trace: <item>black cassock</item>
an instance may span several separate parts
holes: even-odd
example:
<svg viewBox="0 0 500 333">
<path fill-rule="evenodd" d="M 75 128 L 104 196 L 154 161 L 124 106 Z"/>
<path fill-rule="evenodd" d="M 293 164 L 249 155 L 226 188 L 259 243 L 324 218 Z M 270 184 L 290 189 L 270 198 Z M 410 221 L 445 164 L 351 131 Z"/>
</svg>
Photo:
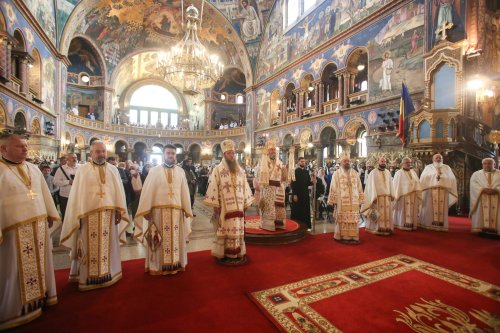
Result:
<svg viewBox="0 0 500 333">
<path fill-rule="evenodd" d="M 295 181 L 291 183 L 292 193 L 298 196 L 298 202 L 292 202 L 292 210 L 291 219 L 302 222 L 307 228 L 311 228 L 311 223 L 310 200 L 309 191 L 308 187 L 312 184 L 310 175 L 308 170 L 300 168 L 295 168 Z"/>
</svg>

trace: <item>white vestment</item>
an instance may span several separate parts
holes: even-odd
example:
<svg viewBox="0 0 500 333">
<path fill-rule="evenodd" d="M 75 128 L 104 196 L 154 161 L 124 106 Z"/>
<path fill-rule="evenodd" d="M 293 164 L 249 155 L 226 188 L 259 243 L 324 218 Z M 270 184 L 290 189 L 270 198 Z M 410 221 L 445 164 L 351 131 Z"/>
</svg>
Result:
<svg viewBox="0 0 500 333">
<path fill-rule="evenodd" d="M 341 240 L 359 240 L 359 233 L 358 224 L 360 217 L 360 206 L 364 201 L 364 195 L 360 178 L 358 172 L 352 169 L 345 171 L 342 167 L 332 175 L 328 200 L 328 205 L 336 205 L 335 212 L 335 222 L 334 239 Z"/>
<path fill-rule="evenodd" d="M 386 169 L 383 171 L 375 169 L 369 173 L 365 189 L 365 201 L 360 212 L 367 216 L 366 231 L 378 234 L 388 234 L 392 233 L 394 227 L 392 217 L 392 202 L 394 199 L 394 188 L 391 173 Z"/>
<path fill-rule="evenodd" d="M 383 61 L 382 66 L 382 78 L 380 79 L 379 86 L 382 90 L 383 91 L 388 90 L 392 90 L 391 80 L 391 76 L 393 68 L 393 60 L 389 58 L 388 58 Z"/>
<path fill-rule="evenodd" d="M 484 231 L 484 232 L 500 234 L 500 171 L 493 169 L 492 173 L 481 170 L 474 172 L 470 180 L 470 215 L 472 219 L 472 232 L 477 232 Z M 496 190 L 496 194 L 488 194 L 484 193 L 484 189 L 492 189 Z"/>
<path fill-rule="evenodd" d="M 256 11 L 252 6 L 248 5 L 247 7 L 242 9 L 241 14 L 243 18 L 242 27 L 242 37 L 245 42 L 258 38 L 261 33 L 261 26 L 259 18 Z"/>
<path fill-rule="evenodd" d="M 99 166 L 93 163 L 88 163 L 78 168 L 70 193 L 68 204 L 61 234 L 61 244 L 71 249 L 72 264 L 70 274 L 70 281 L 78 281 L 80 290 L 84 291 L 109 286 L 120 280 L 122 275 L 119 242 L 125 243 L 125 230 L 128 225 L 128 215 L 123 185 L 117 168 L 109 163 Z M 115 217 L 117 212 L 121 213 L 121 220 L 119 224 L 115 225 Z"/>
<path fill-rule="evenodd" d="M 37 166 L 26 162 L 18 165 L 0 161 L 0 183 L 1 187 L 0 196 L 0 330 L 24 324 L 36 318 L 42 314 L 42 305 L 52 305 L 57 303 L 56 288 L 53 265 L 51 232 L 60 224 L 60 218 L 45 180 Z M 47 221 L 49 217 L 56 221 L 50 230 Z M 31 182 L 31 196 L 29 186 Z"/>
<path fill-rule="evenodd" d="M 220 208 L 220 216 L 214 216 L 213 221 L 216 235 L 212 250 L 212 255 L 217 258 L 221 259 L 225 257 L 232 258 L 240 258 L 246 255 L 246 250 L 244 236 L 244 211 L 252 204 L 254 199 L 244 170 L 237 166 L 238 169 L 236 173 L 231 173 L 224 159 L 220 164 L 215 167 L 210 177 L 204 203 L 209 206 L 213 207 Z"/>
<path fill-rule="evenodd" d="M 394 226 L 399 229 L 406 230 L 413 230 L 417 228 L 421 202 L 422 200 L 420 180 L 414 170 L 408 170 L 400 169 L 395 174 L 393 181 L 395 193 L 393 216 Z"/>
<path fill-rule="evenodd" d="M 422 204 L 420 216 L 420 226 L 428 229 L 448 231 L 448 210 L 452 205 L 456 203 L 458 197 L 457 192 L 457 184 L 456 179 L 450 167 L 444 164 L 438 168 L 433 165 L 435 164 L 430 164 L 425 167 L 420 177 L 420 181 L 422 189 Z"/>
<path fill-rule="evenodd" d="M 143 186 L 136 216 L 134 220 L 136 226 L 134 236 L 140 240 L 146 247 L 145 271 L 152 275 L 163 275 L 174 274 L 185 269 L 187 262 L 187 252 L 186 243 L 191 229 L 190 225 L 192 216 L 190 194 L 184 170 L 176 165 L 170 168 L 159 165 L 150 170 Z M 151 215 L 149 222 L 143 215 Z"/>
</svg>

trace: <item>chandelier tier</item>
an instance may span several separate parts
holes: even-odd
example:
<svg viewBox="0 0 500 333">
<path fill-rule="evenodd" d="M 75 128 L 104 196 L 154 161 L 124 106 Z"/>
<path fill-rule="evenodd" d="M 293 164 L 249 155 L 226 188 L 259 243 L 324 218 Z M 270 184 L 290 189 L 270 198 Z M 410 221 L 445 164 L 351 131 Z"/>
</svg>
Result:
<svg viewBox="0 0 500 333">
<path fill-rule="evenodd" d="M 197 34 L 199 15 L 198 9 L 191 4 L 186 10 L 187 17 L 186 22 L 186 30 L 183 39 L 173 46 L 169 52 L 162 52 L 158 53 L 157 72 L 167 81 L 175 87 L 179 88 L 183 91 L 197 92 L 202 89 L 211 88 L 222 75 L 224 67 L 220 61 L 218 56 L 214 54 L 210 54 L 200 41 Z"/>
</svg>

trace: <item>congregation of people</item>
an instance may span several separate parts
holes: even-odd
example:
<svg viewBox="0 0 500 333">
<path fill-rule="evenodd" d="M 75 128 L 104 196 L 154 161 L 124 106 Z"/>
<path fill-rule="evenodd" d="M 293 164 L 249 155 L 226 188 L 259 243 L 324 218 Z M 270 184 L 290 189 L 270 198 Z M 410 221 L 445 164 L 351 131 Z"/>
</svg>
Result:
<svg viewBox="0 0 500 333">
<path fill-rule="evenodd" d="M 333 239 L 346 244 L 360 244 L 359 225 L 364 219 L 366 232 L 389 236 L 397 229 L 412 231 L 420 227 L 440 231 L 448 231 L 448 209 L 458 201 L 457 181 L 450 167 L 444 163 L 442 155 L 436 154 L 420 175 L 411 167 L 411 158 L 403 158 L 400 169 L 390 171 L 385 157 L 381 157 L 375 167 L 352 163 L 349 154 L 342 154 L 335 165 L 318 166 L 299 156 L 296 165 L 293 148 L 286 164 L 279 159 L 275 143 L 268 143 L 254 169 L 237 163 L 235 143 L 230 140 L 221 141 L 222 161 L 210 166 L 194 166 L 190 157 L 178 164 L 175 145 L 166 145 L 163 150 L 164 163 L 158 165 L 135 163 L 131 161 L 121 162 L 107 154 L 106 146 L 101 140 L 91 143 L 89 163 L 78 163 L 76 154 L 69 153 L 56 165 L 27 163 L 28 143 L 23 135 L 5 132 L 0 136 L 0 182 L 2 189 L 0 196 L 0 329 L 22 325 L 41 315 L 43 307 L 57 303 L 52 252 L 52 235 L 60 230 L 60 244 L 70 249 L 71 264 L 69 280 L 76 283 L 81 292 L 111 286 L 123 278 L 119 245 L 134 237 L 146 247 L 145 271 L 152 275 L 172 275 L 185 270 L 188 261 L 186 244 L 190 236 L 196 190 L 203 198 L 203 203 L 213 210 L 212 220 L 214 239 L 211 253 L 218 263 L 230 266 L 244 264 L 247 260 L 245 241 L 245 211 L 254 204 L 261 218 L 260 227 L 269 232 L 286 229 L 287 205 L 291 205 L 291 218 L 307 229 L 312 229 L 311 214 L 325 219 L 331 214 L 335 223 Z M 482 169 L 475 172 L 470 180 L 472 231 L 500 235 L 500 171 L 496 169 L 494 160 L 487 158 L 482 161 Z"/>
</svg>

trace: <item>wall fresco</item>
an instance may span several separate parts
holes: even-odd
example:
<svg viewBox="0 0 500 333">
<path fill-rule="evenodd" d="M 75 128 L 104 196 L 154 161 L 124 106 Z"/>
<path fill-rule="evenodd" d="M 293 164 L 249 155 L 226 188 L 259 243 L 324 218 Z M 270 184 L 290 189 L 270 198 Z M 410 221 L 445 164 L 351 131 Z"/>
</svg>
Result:
<svg viewBox="0 0 500 333">
<path fill-rule="evenodd" d="M 51 40 L 54 45 L 56 45 L 56 30 L 55 15 L 54 0 L 22 0 L 26 5 L 50 40 Z"/>
<path fill-rule="evenodd" d="M 447 40 L 451 42 L 456 42 L 466 38 L 465 26 L 466 18 L 466 0 L 429 0 L 427 3 L 427 13 L 428 21 L 426 35 L 427 33 L 428 47 L 428 51 L 439 42 L 441 37 L 441 31 L 443 28 L 443 23 L 453 23 L 453 27 L 446 30 Z"/>
</svg>

